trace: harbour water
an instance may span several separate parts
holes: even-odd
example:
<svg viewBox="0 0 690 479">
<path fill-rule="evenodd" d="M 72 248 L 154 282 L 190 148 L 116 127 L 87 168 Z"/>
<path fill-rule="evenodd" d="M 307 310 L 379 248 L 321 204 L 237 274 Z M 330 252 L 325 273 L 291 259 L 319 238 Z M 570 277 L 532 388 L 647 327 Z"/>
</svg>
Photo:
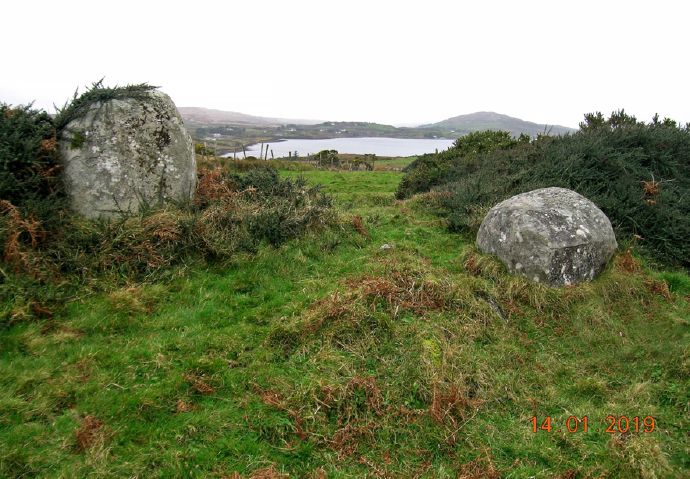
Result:
<svg viewBox="0 0 690 479">
<path fill-rule="evenodd" d="M 317 153 L 323 150 L 336 150 L 340 153 L 351 154 L 374 154 L 378 156 L 405 157 L 445 150 L 452 145 L 454 140 L 444 139 L 406 139 L 375 137 L 359 138 L 306 139 L 290 139 L 276 142 L 268 143 L 268 157 L 271 158 L 271 149 L 275 158 L 286 157 L 296 152 L 301 157 Z M 256 144 L 246 149 L 246 155 L 259 157 L 262 145 Z M 242 158 L 243 154 L 241 150 L 237 154 L 237 158 Z M 232 157 L 234 153 L 229 153 L 224 156 Z"/>
</svg>

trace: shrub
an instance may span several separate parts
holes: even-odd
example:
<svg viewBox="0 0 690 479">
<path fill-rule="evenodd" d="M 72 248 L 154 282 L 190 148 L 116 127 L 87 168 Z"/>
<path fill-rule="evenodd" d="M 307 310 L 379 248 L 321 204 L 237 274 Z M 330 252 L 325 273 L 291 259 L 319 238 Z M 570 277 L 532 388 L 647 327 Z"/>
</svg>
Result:
<svg viewBox="0 0 690 479">
<path fill-rule="evenodd" d="M 336 168 L 340 166 L 340 159 L 337 150 L 323 150 L 314 156 L 316 163 L 319 167 L 329 167 Z"/>
<path fill-rule="evenodd" d="M 215 256 L 227 256 L 235 250 L 255 250 L 263 241 L 275 246 L 298 236 L 310 228 L 328 224 L 333 219 L 330 198 L 323 194 L 318 187 L 309 187 L 301 177 L 295 180 L 281 179 L 275 169 L 268 167 L 262 167 L 250 171 L 245 175 L 241 176 L 217 170 L 202 171 L 199 184 L 208 185 L 207 179 L 211 174 L 217 186 L 208 189 L 228 192 L 212 201 L 202 200 L 209 206 L 200 212 L 198 229 L 201 241 L 206 251 Z"/>
<path fill-rule="evenodd" d="M 14 108 L 0 103 L 0 321 L 31 316 L 31 311 L 44 311 L 43 303 L 61 302 L 69 291 L 73 292 L 82 286 L 97 287 L 151 279 L 191 260 L 227 259 L 241 251 L 254 251 L 263 244 L 278 245 L 298 236 L 310 229 L 330 224 L 334 216 L 329 198 L 317 188 L 308 186 L 303 179 L 283 180 L 269 162 L 242 162 L 243 174 L 232 173 L 227 168 L 201 169 L 195 199 L 192 205 L 167 207 L 117 219 L 92 221 L 70 214 L 63 199 L 63 191 L 57 175 L 59 164 L 57 141 L 61 129 L 93 103 L 118 98 L 136 98 L 156 88 L 145 84 L 107 89 L 98 82 L 60 111 L 54 120 L 44 112 L 25 107 Z M 236 167 L 240 162 L 232 162 L 231 167 Z"/>
<path fill-rule="evenodd" d="M 433 189 L 447 193 L 440 197 L 452 230 L 475 233 L 477 225 L 475 214 L 515 194 L 543 187 L 557 186 L 572 189 L 590 199 L 607 214 L 619 236 L 636 236 L 647 253 L 665 263 L 690 267 L 690 201 L 690 128 L 677 126 L 672 120 L 659 121 L 657 117 L 647 125 L 620 111 L 606 119 L 600 114 L 587 115 L 580 132 L 560 137 L 541 137 L 530 143 L 524 141 L 508 146 L 504 144 L 480 153 L 466 152 L 453 148 L 437 155 L 426 155 L 412 164 L 398 191 L 398 197 L 406 197 L 418 192 Z"/>
<path fill-rule="evenodd" d="M 331 201 L 316 187 L 310 187 L 302 180 L 281 179 L 274 169 L 263 168 L 244 175 L 232 174 L 221 169 L 201 170 L 193 207 L 185 209 L 174 208 L 146 211 L 134 216 L 111 220 L 92 221 L 72 216 L 65 219 L 65 226 L 59 230 L 45 231 L 38 222 L 21 217 L 10 205 L 0 204 L 0 212 L 6 215 L 16 233 L 5 240 L 5 262 L 17 266 L 16 270 L 26 270 L 28 264 L 53 265 L 51 270 L 61 275 L 79 275 L 90 278 L 103 274 L 113 273 L 124 279 L 139 280 L 180 263 L 191 257 L 206 259 L 230 257 L 239 251 L 254 251 L 263 243 L 278 245 L 303 233 L 309 228 L 329 224 L 332 218 Z M 46 237 L 42 243 L 36 240 L 40 237 Z M 16 240 L 20 235 L 24 238 L 23 242 Z M 42 258 L 38 264 L 35 257 Z"/>
<path fill-rule="evenodd" d="M 505 131 L 482 131 L 471 133 L 457 139 L 451 148 L 437 154 L 427 154 L 420 157 L 405 168 L 406 174 L 399 185 L 396 195 L 398 199 L 403 199 L 420 192 L 427 191 L 433 187 L 448 181 L 447 174 L 459 158 L 472 159 L 478 155 L 487 153 L 497 150 L 503 150 L 512 148 L 519 144 L 528 143 L 529 137 L 521 136 L 519 140 L 513 139 L 510 133 Z"/>
<path fill-rule="evenodd" d="M 51 309 L 66 296 L 84 286 L 100 289 L 129 282 L 160 279 L 176 268 L 195 261 L 222 261 L 230 259 L 240 252 L 254 252 L 263 245 L 279 245 L 310 230 L 329 226 L 335 218 L 330 199 L 316 187 L 311 187 L 302 179 L 281 179 L 273 168 L 261 168 L 240 176 L 216 167 L 212 170 L 201 169 L 194 204 L 184 209 L 171 207 L 143 212 L 137 215 L 113 220 L 92 221 L 75 216 L 65 216 L 61 228 L 47 230 L 33 216 L 25 217 L 9 202 L 0 202 L 0 213 L 5 219 L 2 239 L 4 281 L 0 281 L 0 323 L 12 318 L 26 318 L 38 306 L 47 304 Z"/>
<path fill-rule="evenodd" d="M 48 219 L 54 212 L 61 193 L 61 186 L 58 175 L 59 169 L 56 130 L 52 119 L 46 112 L 32 109 L 30 105 L 14 107 L 0 103 L 0 200 L 8 201 L 24 213 L 30 211 L 43 220 Z"/>
<path fill-rule="evenodd" d="M 201 143 L 195 143 L 194 146 L 195 154 L 197 155 L 201 155 L 205 156 L 214 155 L 215 153 L 215 148 L 211 148 L 206 145 L 207 144 Z"/>
</svg>

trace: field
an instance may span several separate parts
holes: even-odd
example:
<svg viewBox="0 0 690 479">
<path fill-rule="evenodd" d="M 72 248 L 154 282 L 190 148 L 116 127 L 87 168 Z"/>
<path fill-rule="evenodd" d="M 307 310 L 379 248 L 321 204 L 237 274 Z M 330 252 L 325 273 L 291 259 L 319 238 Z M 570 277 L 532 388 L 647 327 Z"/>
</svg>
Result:
<svg viewBox="0 0 690 479">
<path fill-rule="evenodd" d="M 442 221 L 430 211 L 424 196 L 397 202 L 393 196 L 402 174 L 394 171 L 345 172 L 315 171 L 282 171 L 283 176 L 304 176 L 332 195 L 343 218 L 341 227 L 236 258 L 229 266 L 183 268 L 167 283 L 136 284 L 75 299 L 51 320 L 16 323 L 0 332 L 0 477 L 274 477 L 495 478 L 503 477 L 620 478 L 686 477 L 690 470 L 690 312 L 690 279 L 684 273 L 651 271 L 643 259 L 623 250 L 596 282 L 563 289 L 549 289 L 506 274 L 498 262 L 477 252 L 468 238 L 448 232 Z"/>
</svg>

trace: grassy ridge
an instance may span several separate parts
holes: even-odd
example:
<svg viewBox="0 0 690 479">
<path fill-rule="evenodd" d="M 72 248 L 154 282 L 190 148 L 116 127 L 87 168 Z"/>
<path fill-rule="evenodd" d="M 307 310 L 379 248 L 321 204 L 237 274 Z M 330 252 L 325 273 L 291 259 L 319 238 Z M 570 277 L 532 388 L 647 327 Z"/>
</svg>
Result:
<svg viewBox="0 0 690 479">
<path fill-rule="evenodd" d="M 0 475 L 8 477 L 240 477 L 282 477 L 473 477 L 682 477 L 689 469 L 688 413 L 690 365 L 688 300 L 690 280 L 685 274 L 650 272 L 632 254 L 619 255 L 599 281 L 557 291 L 506 275 L 499 263 L 476 252 L 416 199 L 396 202 L 393 195 L 401 176 L 398 172 L 282 172 L 323 184 L 346 220 L 340 226 L 249 255 L 237 255 L 227 268 L 194 269 L 160 284 L 133 284 L 73 301 L 51 321 L 18 323 L 0 331 Z M 658 428 L 651 434 L 608 434 L 603 431 L 608 415 L 655 416 Z M 530 416 L 562 418 L 588 415 L 590 433 L 531 432 Z"/>
</svg>

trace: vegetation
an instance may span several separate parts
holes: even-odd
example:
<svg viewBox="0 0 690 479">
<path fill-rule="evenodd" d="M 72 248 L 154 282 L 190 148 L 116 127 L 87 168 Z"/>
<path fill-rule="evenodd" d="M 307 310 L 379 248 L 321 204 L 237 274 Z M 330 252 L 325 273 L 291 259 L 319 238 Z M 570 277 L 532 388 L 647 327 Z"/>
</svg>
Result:
<svg viewBox="0 0 690 479">
<path fill-rule="evenodd" d="M 451 138 L 458 138 L 473 132 L 488 130 L 507 131 L 517 137 L 523 134 L 535 137 L 541 134 L 561 134 L 575 130 L 566 127 L 542 125 L 490 112 L 480 112 L 447 119 L 437 123 L 415 127 L 399 127 L 368 122 L 325 122 L 317 124 L 290 124 L 289 121 L 273 120 L 245 115 L 207 110 L 205 115 L 199 115 L 199 108 L 182 109 L 182 114 L 190 130 L 198 141 L 210 140 L 215 142 L 220 154 L 236 152 L 242 154 L 242 147 L 260 143 L 272 143 L 289 138 L 313 139 L 368 137 L 410 138 L 414 139 Z"/>
<path fill-rule="evenodd" d="M 99 82 L 62 110 L 55 121 L 44 112 L 25 107 L 13 108 L 0 104 L 0 267 L 0 326 L 29 318 L 46 316 L 70 298 L 88 291 L 105 290 L 127 282 L 159 279 L 176 269 L 208 261 L 218 264 L 242 252 L 255 252 L 264 244 L 276 246 L 309 230 L 329 227 L 335 220 L 329 198 L 300 179 L 281 179 L 275 170 L 264 162 L 241 174 L 222 167 L 204 168 L 199 171 L 199 183 L 193 204 L 170 204 L 159 210 L 146 210 L 137 215 L 116 220 L 90 221 L 71 214 L 65 202 L 59 176 L 57 138 L 60 134 L 59 125 L 63 125 L 93 102 L 116 98 L 135 97 L 148 91 L 153 87 L 137 85 L 120 88 L 104 88 Z"/>
<path fill-rule="evenodd" d="M 636 241 L 651 256 L 664 263 L 690 267 L 690 204 L 687 200 L 690 188 L 690 126 L 680 127 L 670 120 L 659 121 L 658 117 L 647 125 L 620 111 L 605 120 L 602 115 L 588 115 L 579 132 L 561 137 L 540 137 L 531 142 L 523 140 L 510 141 L 507 132 L 502 137 L 496 132 L 475 134 L 474 141 L 460 141 L 452 148 L 437 155 L 425 155 L 411 165 L 397 192 L 398 198 L 405 198 L 415 193 L 433 190 L 432 200 L 442 208 L 453 231 L 476 232 L 483 215 L 489 207 L 515 194 L 546 186 L 558 186 L 573 189 L 596 203 L 611 220 L 620 239 Z"/>
<path fill-rule="evenodd" d="M 223 262 L 242 252 L 256 252 L 263 243 L 277 246 L 311 229 L 328 227 L 335 219 L 331 211 L 329 199 L 316 188 L 308 186 L 303 180 L 280 179 L 273 168 L 254 169 L 243 176 L 228 173 L 220 169 L 201 171 L 194 205 L 184 208 L 169 207 L 162 210 L 145 211 L 139 215 L 118 220 L 93 222 L 68 215 L 63 219 L 60 230 L 45 230 L 40 223 L 23 217 L 14 211 L 5 212 L 1 229 L 4 242 L 4 264 L 17 276 L 6 276 L 0 290 L 2 305 L 0 323 L 11 322 L 34 315 L 35 311 L 58 306 L 65 296 L 76 293 L 79 286 L 101 289 L 128 282 L 160 279 L 176 268 L 202 261 Z M 47 281 L 51 287 L 43 287 Z"/>
<path fill-rule="evenodd" d="M 83 477 L 448 477 L 681 477 L 688 469 L 688 341 L 690 278 L 682 273 L 654 272 L 635 254 L 623 251 L 596 282 L 555 290 L 507 275 L 499 262 L 480 254 L 426 210 L 423 198 L 395 202 L 393 195 L 402 174 L 394 172 L 289 171 L 282 175 L 321 183 L 343 217 L 338 228 L 310 234 L 250 255 L 239 254 L 221 266 L 194 266 L 161 281 L 128 283 L 73 299 L 50 319 L 16 321 L 0 333 L 0 476 Z M 656 418 L 654 432 L 605 433 L 607 415 Z M 588 417 L 588 432 L 567 433 L 564 422 L 569 416 Z M 531 417 L 553 417 L 553 429 L 532 432 Z"/>
<path fill-rule="evenodd" d="M 398 169 L 411 160 L 392 160 L 389 171 L 332 171 L 297 162 L 199 158 L 199 185 L 192 205 L 173 205 L 116 221 L 93 222 L 71 216 L 62 206 L 53 207 L 52 223 L 44 223 L 23 195 L 1 197 L 0 320 L 0 477 L 214 477 L 218 478 L 361 477 L 497 478 L 502 477 L 682 477 L 690 470 L 688 424 L 690 397 L 690 277 L 683 271 L 658 270 L 633 246 L 620 252 L 596 281 L 556 290 L 509 275 L 498 261 L 479 252 L 428 207 L 460 194 L 454 190 L 441 190 L 397 201 L 394 192 L 459 184 L 460 176 L 445 184 L 442 175 L 420 178 L 429 161 L 448 175 L 483 175 L 485 159 L 496 159 L 494 180 L 512 172 L 517 182 L 530 156 L 565 139 L 515 140 L 501 133 L 484 133 L 457 142 L 453 153 L 425 156 L 412 163 L 403 185 Z M 635 132 L 661 186 L 650 198 L 665 206 L 663 192 L 676 185 L 675 154 L 683 151 L 686 131 L 664 121 L 655 126 L 617 121 L 582 130 L 601 137 L 596 149 L 581 138 L 583 152 L 601 150 L 634 173 L 639 157 L 625 149 Z M 52 161 L 37 144 L 54 137 L 40 112 L 14 108 L 1 125 L 3 162 L 17 166 L 1 171 L 30 181 Z M 27 127 L 31 135 L 14 135 L 10 120 Z M 60 193 L 58 186 L 37 197 L 43 202 Z M 644 133 L 656 127 L 653 143 Z M 610 134 L 625 148 L 615 149 Z M 509 154 L 519 159 L 512 171 Z"/>
<path fill-rule="evenodd" d="M 424 155 L 406 168 L 407 174 L 402 180 L 397 191 L 397 197 L 406 198 L 415 193 L 428 191 L 432 187 L 448 181 L 448 173 L 458 158 L 463 157 L 475 159 L 479 154 L 488 153 L 497 150 L 509 149 L 519 144 L 529 143 L 530 138 L 526 136 L 520 136 L 519 140 L 515 140 L 507 131 L 488 131 L 474 132 L 455 140 L 453 147 L 440 153 Z"/>
<path fill-rule="evenodd" d="M 62 190 L 59 174 L 59 167 L 56 132 L 52 118 L 45 112 L 33 109 L 29 106 L 14 107 L 0 103 L 0 200 L 5 200 L 1 209 L 5 215 L 11 208 L 16 208 L 24 215 L 30 213 L 42 221 L 50 221 L 54 213 L 54 206 L 60 204 Z"/>
<path fill-rule="evenodd" d="M 82 117 L 91 106 L 96 103 L 117 99 L 143 98 L 147 97 L 150 92 L 155 90 L 159 87 L 148 85 L 147 83 L 128 85 L 121 87 L 117 86 L 113 87 L 107 87 L 103 86 L 103 78 L 97 82 L 93 83 L 84 93 L 81 94 L 76 90 L 73 97 L 63 108 L 58 109 L 58 113 L 55 119 L 55 126 L 58 131 L 63 130 L 73 119 Z"/>
<path fill-rule="evenodd" d="M 320 168 L 350 170 L 348 171 L 364 169 L 370 171 L 374 169 L 374 165 L 376 161 L 376 155 L 371 154 L 359 155 L 340 155 L 337 150 L 323 150 L 307 160 L 313 163 Z"/>
<path fill-rule="evenodd" d="M 206 144 L 202 143 L 195 143 L 194 146 L 195 153 L 196 155 L 205 156 L 213 156 L 214 154 L 213 148 L 209 148 Z"/>
</svg>

